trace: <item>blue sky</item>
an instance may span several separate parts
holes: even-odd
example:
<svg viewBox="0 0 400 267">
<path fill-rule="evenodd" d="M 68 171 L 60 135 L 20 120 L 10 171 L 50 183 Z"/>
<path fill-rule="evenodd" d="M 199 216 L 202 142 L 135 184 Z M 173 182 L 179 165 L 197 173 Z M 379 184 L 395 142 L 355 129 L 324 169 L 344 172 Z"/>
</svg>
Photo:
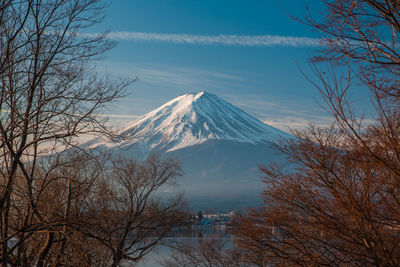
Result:
<svg viewBox="0 0 400 267">
<path fill-rule="evenodd" d="M 126 122 L 146 113 L 183 93 L 196 92 L 204 90 L 215 94 L 261 120 L 284 130 L 288 127 L 299 128 L 303 127 L 309 122 L 321 125 L 330 123 L 329 118 L 317 102 L 320 100 L 318 92 L 302 75 L 300 69 L 309 75 L 308 57 L 316 50 L 315 41 L 319 36 L 308 27 L 291 19 L 290 15 L 301 17 L 306 13 L 305 7 L 308 3 L 314 13 L 322 11 L 324 7 L 320 0 L 284 0 L 280 1 L 264 0 L 112 0 L 106 11 L 106 18 L 102 23 L 90 29 L 94 33 L 109 30 L 111 38 L 118 39 L 119 43 L 97 66 L 101 73 L 108 72 L 116 76 L 139 78 L 129 89 L 130 95 L 114 104 L 109 111 L 116 123 Z"/>
</svg>

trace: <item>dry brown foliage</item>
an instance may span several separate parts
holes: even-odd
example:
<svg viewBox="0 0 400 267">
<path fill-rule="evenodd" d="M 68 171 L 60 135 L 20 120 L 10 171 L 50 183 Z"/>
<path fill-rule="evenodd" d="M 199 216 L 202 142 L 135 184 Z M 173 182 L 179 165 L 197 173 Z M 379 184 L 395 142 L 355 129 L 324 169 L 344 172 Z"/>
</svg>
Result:
<svg viewBox="0 0 400 267">
<path fill-rule="evenodd" d="M 261 210 L 251 210 L 248 215 L 237 218 L 236 243 L 247 255 L 248 262 L 256 260 L 255 265 L 266 266 L 400 266 L 400 201 L 400 128 L 399 89 L 400 59 L 398 37 L 400 33 L 400 3 L 394 0 L 331 0 L 326 2 L 328 9 L 321 22 L 310 16 L 304 21 L 322 33 L 325 39 L 319 52 L 312 60 L 314 73 L 317 79 L 312 81 L 324 98 L 328 109 L 335 118 L 335 124 L 329 129 L 312 128 L 303 132 L 295 131 L 296 139 L 283 141 L 279 148 L 291 162 L 291 166 L 281 167 L 274 166 L 260 168 L 265 174 L 266 189 L 264 193 L 265 207 Z M 354 84 L 361 90 L 369 90 L 374 110 L 368 110 L 371 120 L 365 121 L 357 111 L 349 95 Z"/>
<path fill-rule="evenodd" d="M 98 78 L 92 63 L 115 45 L 103 34 L 88 36 L 82 34 L 87 28 L 101 21 L 103 16 L 104 2 L 100 0 L 0 0 L 0 262 L 2 266 L 96 266 L 117 265 L 123 261 L 137 261 L 154 246 L 165 233 L 182 218 L 180 199 L 162 203 L 156 199 L 154 194 L 161 186 L 180 174 L 179 166 L 173 161 L 162 161 L 155 156 L 142 163 L 121 159 L 109 159 L 91 156 L 84 150 L 72 150 L 75 144 L 73 138 L 86 134 L 91 134 L 112 136 L 112 132 L 105 126 L 105 121 L 101 115 L 106 105 L 125 94 L 125 90 L 132 80 L 113 81 L 107 77 Z"/>
</svg>

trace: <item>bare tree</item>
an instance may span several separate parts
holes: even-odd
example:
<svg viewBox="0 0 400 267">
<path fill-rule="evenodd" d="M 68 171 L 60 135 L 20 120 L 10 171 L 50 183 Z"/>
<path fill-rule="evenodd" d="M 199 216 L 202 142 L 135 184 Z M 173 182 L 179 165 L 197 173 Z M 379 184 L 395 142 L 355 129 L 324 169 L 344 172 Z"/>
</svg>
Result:
<svg viewBox="0 0 400 267">
<path fill-rule="evenodd" d="M 111 253 L 110 266 L 117 266 L 122 262 L 138 262 L 160 242 L 173 228 L 182 224 L 187 216 L 186 209 L 180 196 L 170 200 L 160 198 L 160 189 L 167 189 L 166 185 L 173 183 L 175 178 L 181 175 L 181 169 L 175 160 L 160 160 L 159 156 L 152 155 L 144 162 L 138 162 L 121 158 L 112 160 L 112 166 L 97 185 L 93 195 L 82 203 L 87 211 L 82 216 L 86 218 L 76 225 L 76 230 L 93 239 Z"/>
<path fill-rule="evenodd" d="M 69 256 L 69 263 L 75 263 L 79 265 L 94 265 L 87 262 L 101 262 L 104 266 L 104 259 L 107 254 L 104 250 L 100 251 L 93 243 L 89 251 L 82 246 L 87 246 L 90 242 L 82 242 L 88 238 L 74 231 L 72 226 L 81 222 L 83 213 L 82 200 L 93 194 L 93 189 L 98 180 L 105 174 L 105 160 L 83 153 L 74 152 L 73 154 L 47 158 L 46 160 L 42 158 L 38 160 L 33 189 L 35 196 L 35 208 L 40 212 L 41 218 L 33 216 L 29 204 L 29 199 L 26 193 L 25 177 L 22 175 L 18 176 L 13 188 L 15 193 L 8 218 L 10 227 L 16 232 L 9 245 L 9 255 L 11 264 L 16 266 L 25 265 L 52 265 L 57 266 L 66 264 L 65 256 Z"/>
<path fill-rule="evenodd" d="M 23 176 L 18 176 L 14 186 L 15 194 L 8 218 L 10 227 L 17 233 L 10 241 L 9 250 L 9 265 L 18 266 L 24 265 L 63 266 L 67 265 L 80 266 L 117 266 L 121 263 L 138 262 L 149 252 L 175 227 L 180 225 L 187 216 L 186 209 L 180 196 L 169 200 L 164 198 L 160 199 L 163 188 L 175 182 L 175 178 L 181 174 L 181 169 L 175 160 L 162 160 L 157 156 L 153 156 L 142 162 L 121 158 L 114 159 L 105 153 L 94 156 L 78 150 L 73 150 L 56 157 L 41 158 L 37 164 L 42 166 L 35 175 L 36 209 L 41 213 L 42 221 L 33 216 L 27 224 L 26 215 L 30 213 Z"/>
<path fill-rule="evenodd" d="M 182 203 L 179 198 L 170 203 L 157 201 L 153 194 L 162 186 L 180 173 L 177 163 L 170 161 L 163 161 L 153 158 L 143 163 L 122 160 L 112 161 L 75 152 L 68 152 L 74 146 L 73 138 L 85 134 L 110 134 L 101 115 L 105 105 L 124 95 L 125 90 L 132 80 L 113 81 L 106 77 L 98 78 L 92 63 L 115 45 L 103 34 L 93 37 L 84 34 L 86 29 L 102 20 L 104 5 L 101 0 L 24 0 L 18 1 L 6 0 L 0 2 L 0 203 L 0 261 L 2 266 L 55 265 L 96 266 L 117 265 L 124 260 L 138 261 L 185 215 L 179 211 Z"/>
<path fill-rule="evenodd" d="M 284 141 L 279 148 L 292 163 L 291 167 L 263 167 L 262 171 L 266 174 L 265 207 L 260 211 L 253 210 L 246 216 L 238 218 L 238 227 L 235 232 L 237 244 L 251 257 L 258 257 L 262 264 L 301 266 L 399 266 L 400 219 L 399 214 L 400 159 L 399 88 L 399 70 L 400 64 L 398 36 L 400 32 L 399 2 L 388 0 L 331 0 L 326 2 L 327 12 L 321 23 L 310 16 L 305 21 L 324 35 L 323 47 L 312 60 L 314 73 L 317 79 L 311 80 L 325 99 L 328 109 L 335 119 L 335 124 L 329 129 L 312 128 L 304 132 L 294 131 L 298 139 Z M 350 97 L 351 88 L 355 85 L 369 90 L 374 109 L 372 123 L 367 123 L 357 111 Z"/>
<path fill-rule="evenodd" d="M 216 237 L 205 240 L 200 240 L 197 242 L 184 242 L 178 241 L 169 245 L 172 251 L 170 256 L 166 257 L 162 262 L 162 265 L 168 267 L 179 267 L 190 266 L 209 267 L 213 266 L 218 267 L 242 267 L 249 266 L 243 260 L 241 250 L 238 249 L 232 246 L 229 238 Z"/>
</svg>

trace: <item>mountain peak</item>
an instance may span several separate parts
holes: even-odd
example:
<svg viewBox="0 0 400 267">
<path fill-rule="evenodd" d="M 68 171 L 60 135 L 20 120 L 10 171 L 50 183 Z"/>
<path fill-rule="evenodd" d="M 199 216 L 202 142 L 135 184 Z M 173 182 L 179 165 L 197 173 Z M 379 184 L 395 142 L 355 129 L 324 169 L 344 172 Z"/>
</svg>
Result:
<svg viewBox="0 0 400 267">
<path fill-rule="evenodd" d="M 289 136 L 285 133 L 268 125 L 267 125 L 251 116 L 240 109 L 225 101 L 213 94 L 205 91 L 200 92 L 184 94 L 166 103 L 129 124 L 125 125 L 119 133 L 123 141 L 118 145 L 121 147 L 127 147 L 135 144 L 140 146 L 149 151 L 155 149 L 170 151 L 202 143 L 209 140 L 224 140 L 256 144 L 264 142 L 275 142 L 279 136 Z"/>
<path fill-rule="evenodd" d="M 199 92 L 194 92 L 182 94 L 182 96 L 195 96 L 193 97 L 198 98 L 204 95 L 205 96 L 209 95 L 213 95 L 213 94 L 206 91 L 201 91 Z"/>
<path fill-rule="evenodd" d="M 183 94 L 172 100 L 163 105 L 164 106 L 169 103 L 179 101 L 189 103 L 195 102 L 200 99 L 205 99 L 218 98 L 217 96 L 213 94 L 206 91 L 203 91 L 199 92 L 195 92 Z"/>
</svg>

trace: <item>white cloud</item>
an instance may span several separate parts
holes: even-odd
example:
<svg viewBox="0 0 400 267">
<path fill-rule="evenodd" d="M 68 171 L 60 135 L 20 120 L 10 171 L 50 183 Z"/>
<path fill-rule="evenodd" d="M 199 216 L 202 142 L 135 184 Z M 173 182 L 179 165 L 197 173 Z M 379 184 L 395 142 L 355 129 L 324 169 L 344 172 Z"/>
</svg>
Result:
<svg viewBox="0 0 400 267">
<path fill-rule="evenodd" d="M 196 68 L 180 67 L 165 65 L 155 65 L 141 66 L 133 64 L 109 61 L 102 61 L 98 68 L 101 71 L 119 76 L 138 77 L 140 83 L 161 86 L 163 88 L 168 87 L 183 88 L 197 90 L 204 90 L 216 88 L 229 88 L 233 86 L 238 86 L 238 84 L 245 84 L 245 79 L 240 76 L 232 74 Z"/>
<path fill-rule="evenodd" d="M 107 37 L 114 40 L 141 41 L 166 42 L 168 43 L 183 44 L 214 45 L 239 46 L 266 47 L 276 46 L 293 47 L 316 47 L 321 46 L 321 39 L 315 38 L 290 36 L 268 35 L 229 35 L 225 34 L 211 35 L 201 35 L 179 34 L 152 33 L 146 32 L 121 32 L 117 31 L 108 33 Z M 98 33 L 80 33 L 79 35 L 83 37 L 95 37 L 99 35 Z"/>
<path fill-rule="evenodd" d="M 139 115 L 134 115 L 118 114 L 102 114 L 98 116 L 109 118 L 116 119 L 121 119 L 134 120 L 140 117 Z"/>
<path fill-rule="evenodd" d="M 290 132 L 290 130 L 303 130 L 309 128 L 311 124 L 315 126 L 324 128 L 325 127 L 329 127 L 333 122 L 333 118 L 326 116 L 327 117 L 319 116 L 312 118 L 304 118 L 293 116 L 284 116 L 286 117 L 282 117 L 271 119 L 261 119 L 263 122 L 274 127 L 282 130 L 288 132 Z"/>
</svg>

